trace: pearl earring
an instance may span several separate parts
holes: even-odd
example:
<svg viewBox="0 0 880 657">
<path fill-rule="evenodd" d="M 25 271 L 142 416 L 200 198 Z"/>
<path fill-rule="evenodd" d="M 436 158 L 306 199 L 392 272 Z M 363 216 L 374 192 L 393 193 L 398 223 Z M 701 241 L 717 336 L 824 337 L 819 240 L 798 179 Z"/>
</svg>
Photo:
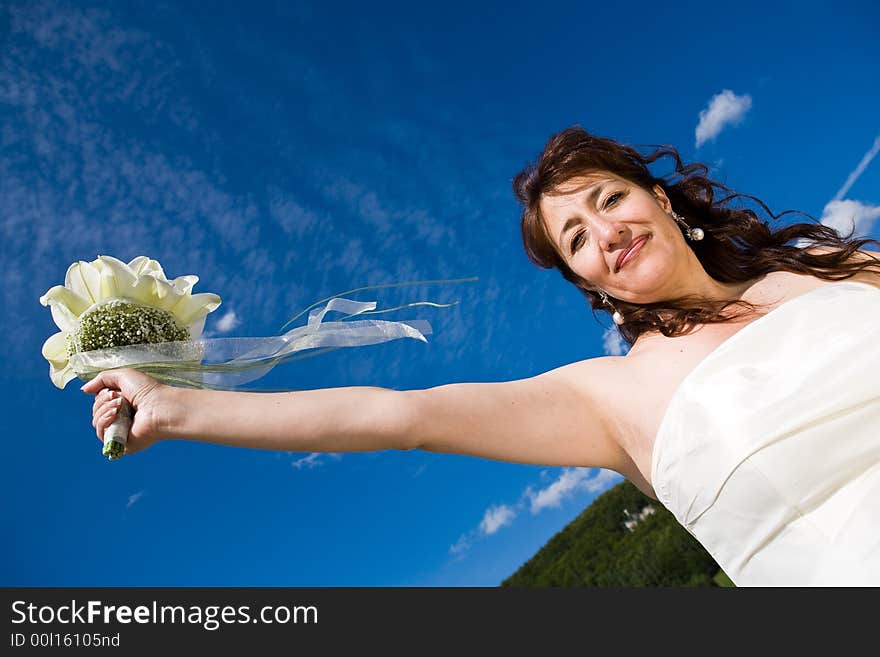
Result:
<svg viewBox="0 0 880 657">
<path fill-rule="evenodd" d="M 619 326 L 624 324 L 625 320 L 621 313 L 615 309 L 612 315 L 612 318 L 615 324 Z M 611 305 L 608 299 L 607 295 L 604 291 L 600 291 L 599 293 L 603 303 L 610 306 Z"/>
<path fill-rule="evenodd" d="M 693 241 L 699 241 L 703 239 L 705 235 L 704 231 L 700 227 L 690 228 L 681 216 L 674 211 L 672 211 L 672 217 L 686 229 L 686 236 Z"/>
</svg>

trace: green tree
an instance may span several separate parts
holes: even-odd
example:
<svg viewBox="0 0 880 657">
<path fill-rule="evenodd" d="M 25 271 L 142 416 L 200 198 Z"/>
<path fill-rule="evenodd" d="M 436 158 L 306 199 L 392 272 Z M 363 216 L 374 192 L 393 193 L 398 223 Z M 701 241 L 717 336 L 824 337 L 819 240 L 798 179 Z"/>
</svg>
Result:
<svg viewBox="0 0 880 657">
<path fill-rule="evenodd" d="M 648 587 L 667 586 L 700 587 L 734 586 L 710 555 L 676 520 L 661 504 L 647 497 L 628 481 L 624 481 L 601 495 L 565 528 L 554 536 L 534 555 L 514 573 L 500 583 L 501 587 Z M 631 529 L 626 526 L 627 521 L 634 522 Z"/>
</svg>

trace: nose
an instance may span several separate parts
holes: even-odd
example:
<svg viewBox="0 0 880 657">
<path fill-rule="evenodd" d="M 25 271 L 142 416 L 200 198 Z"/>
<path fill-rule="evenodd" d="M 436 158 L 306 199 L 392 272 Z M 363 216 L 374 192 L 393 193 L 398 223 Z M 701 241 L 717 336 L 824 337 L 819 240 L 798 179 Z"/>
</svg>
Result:
<svg viewBox="0 0 880 657">
<path fill-rule="evenodd" d="M 611 222 L 598 220 L 595 225 L 594 230 L 596 231 L 598 242 L 605 251 L 612 251 L 628 243 L 628 238 L 629 230 L 627 226 L 619 222 Z"/>
</svg>

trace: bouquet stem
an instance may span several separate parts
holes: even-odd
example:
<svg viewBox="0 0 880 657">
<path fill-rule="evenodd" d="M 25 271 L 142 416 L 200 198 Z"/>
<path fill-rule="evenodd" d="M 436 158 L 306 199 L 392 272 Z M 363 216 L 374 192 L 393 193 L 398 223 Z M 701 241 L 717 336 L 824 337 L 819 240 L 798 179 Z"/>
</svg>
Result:
<svg viewBox="0 0 880 657">
<path fill-rule="evenodd" d="M 108 457 L 109 461 L 120 459 L 124 454 L 132 419 L 131 406 L 127 401 L 123 400 L 116 417 L 111 425 L 105 428 L 102 454 Z"/>
</svg>

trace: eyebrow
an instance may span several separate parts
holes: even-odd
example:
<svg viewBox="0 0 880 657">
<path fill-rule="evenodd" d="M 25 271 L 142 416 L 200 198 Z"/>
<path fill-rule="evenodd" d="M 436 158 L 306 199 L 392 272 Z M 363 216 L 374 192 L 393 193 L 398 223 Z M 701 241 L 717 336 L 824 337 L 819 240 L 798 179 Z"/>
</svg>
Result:
<svg viewBox="0 0 880 657">
<path fill-rule="evenodd" d="M 605 184 L 610 181 L 601 181 L 603 182 L 596 183 L 589 188 L 591 190 L 587 197 L 588 203 L 590 204 L 594 204 L 596 199 L 600 194 Z M 579 223 L 579 218 L 575 217 L 570 217 L 565 223 L 559 236 L 559 244 L 564 248 L 563 243 L 563 239 L 565 235 L 571 228 Z"/>
</svg>

